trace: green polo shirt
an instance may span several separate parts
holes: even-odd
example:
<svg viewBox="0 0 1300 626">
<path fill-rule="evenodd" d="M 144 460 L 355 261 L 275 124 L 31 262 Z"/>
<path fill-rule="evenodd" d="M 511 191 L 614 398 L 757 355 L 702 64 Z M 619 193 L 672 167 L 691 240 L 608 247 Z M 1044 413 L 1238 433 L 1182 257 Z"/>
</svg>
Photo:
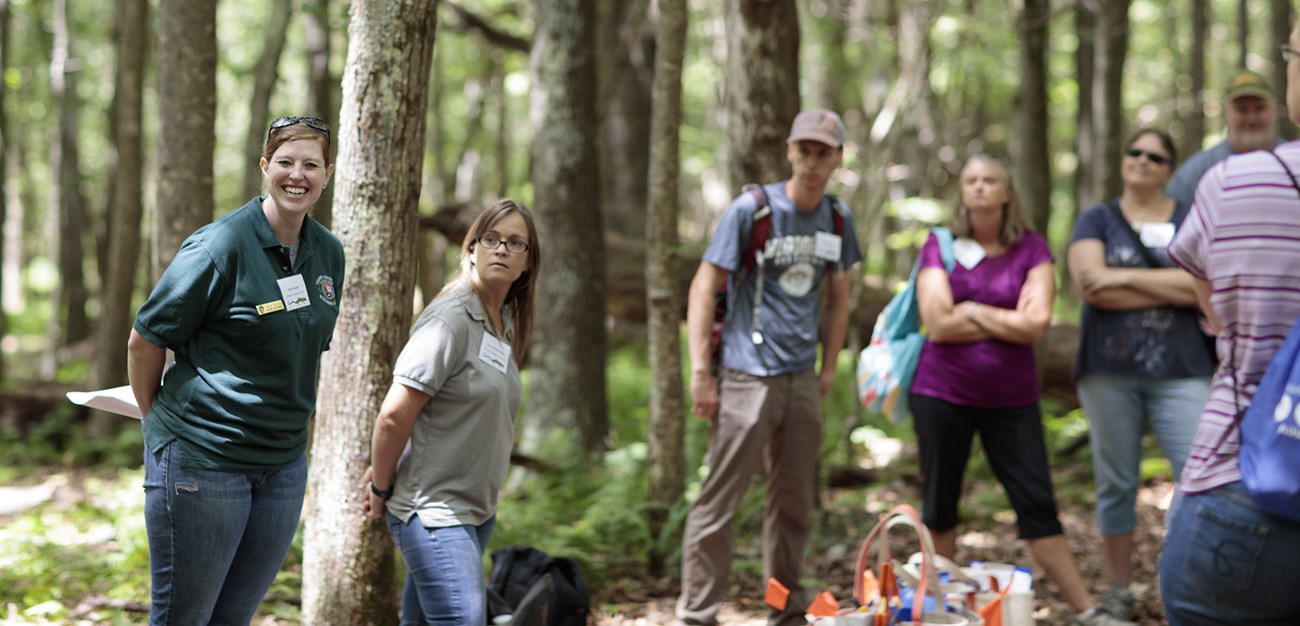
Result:
<svg viewBox="0 0 1300 626">
<path fill-rule="evenodd" d="M 290 267 L 288 250 L 278 243 L 257 197 L 188 237 L 137 315 L 133 328 L 151 342 L 174 351 L 176 363 L 169 368 L 144 426 L 145 443 L 152 452 L 178 439 L 182 466 L 229 471 L 259 471 L 281 467 L 298 459 L 306 450 L 308 417 L 314 412 L 320 354 L 329 347 L 337 316 L 344 274 L 344 257 L 340 240 L 309 216 L 304 222 L 295 266 Z"/>
</svg>

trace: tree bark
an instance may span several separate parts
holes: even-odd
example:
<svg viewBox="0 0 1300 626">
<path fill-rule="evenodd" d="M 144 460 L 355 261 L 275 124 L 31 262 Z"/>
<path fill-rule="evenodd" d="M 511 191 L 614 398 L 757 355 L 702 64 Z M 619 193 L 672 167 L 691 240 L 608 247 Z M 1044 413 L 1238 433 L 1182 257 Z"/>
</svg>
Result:
<svg viewBox="0 0 1300 626">
<path fill-rule="evenodd" d="M 545 434 L 558 427 L 580 432 L 580 450 L 591 452 L 603 449 L 608 431 L 605 376 L 606 331 L 602 304 L 606 288 L 604 250 L 591 243 L 600 241 L 604 230 L 598 199 L 599 166 L 596 143 L 589 125 L 596 119 L 593 23 L 595 0 L 533 0 L 537 25 L 531 53 L 531 102 L 534 209 L 540 239 L 545 250 L 543 264 L 538 273 L 538 301 L 543 304 L 538 316 L 530 359 L 533 364 L 523 445 L 535 453 Z"/>
<path fill-rule="evenodd" d="M 332 50 L 332 32 L 330 20 L 331 0 L 311 0 L 310 4 L 304 6 L 305 27 L 308 61 L 310 66 L 309 77 L 310 86 L 305 112 L 328 122 L 335 136 L 335 141 L 331 142 L 331 163 L 335 160 L 338 150 L 337 136 L 339 123 L 340 82 L 330 69 Z M 312 211 L 313 217 L 327 228 L 331 227 L 334 189 L 332 185 L 326 187 Z"/>
<path fill-rule="evenodd" d="M 598 104 L 601 123 L 599 161 L 618 165 L 601 169 L 601 201 L 608 228 L 622 235 L 641 237 L 646 233 L 648 183 L 644 174 L 648 167 L 650 153 L 651 85 L 654 71 L 655 41 L 648 0 L 626 0 L 622 2 L 597 2 L 596 47 L 607 52 L 596 56 L 598 79 Z"/>
<path fill-rule="evenodd" d="M 100 320 L 97 329 L 97 347 L 93 373 L 94 387 L 103 388 L 126 384 L 126 343 L 133 317 L 132 303 L 141 242 L 143 158 L 142 136 L 143 96 L 146 51 L 148 39 L 148 0 L 118 0 L 119 20 L 114 116 L 116 160 L 113 169 L 113 212 L 109 215 L 107 268 L 102 283 Z M 98 411 L 90 424 L 92 435 L 106 436 L 121 419 Z"/>
<path fill-rule="evenodd" d="M 1285 95 L 1287 91 L 1287 69 L 1278 52 L 1283 45 L 1288 45 L 1294 17 L 1290 0 L 1272 0 L 1270 4 L 1271 21 L 1271 41 L 1268 48 L 1272 62 L 1272 80 L 1279 102 L 1277 127 L 1279 135 L 1288 140 L 1296 138 L 1296 126 L 1290 121 Z"/>
<path fill-rule="evenodd" d="M 800 39 L 796 0 L 726 0 L 727 63 L 724 84 L 724 102 L 728 140 L 728 181 L 734 195 L 747 183 L 768 183 L 789 177 L 789 165 L 786 156 L 786 139 L 791 124 L 800 107 L 798 55 Z"/>
<path fill-rule="evenodd" d="M 1249 45 L 1250 24 L 1249 17 L 1248 0 L 1239 0 L 1236 5 L 1237 13 L 1237 17 L 1238 69 L 1248 69 Z"/>
<path fill-rule="evenodd" d="M 1050 198 L 1051 188 L 1051 164 L 1048 141 L 1047 82 L 1046 53 L 1049 34 L 1050 0 L 1024 0 L 1019 22 L 1021 63 L 1021 82 L 1016 127 L 1016 139 L 1019 143 L 1019 156 L 1016 166 L 1016 181 L 1022 200 L 1036 231 L 1043 234 L 1047 234 L 1051 210 Z"/>
<path fill-rule="evenodd" d="M 6 95 L 8 88 L 4 81 L 0 79 L 0 266 L 4 266 L 4 260 L 8 258 L 8 250 L 11 245 L 2 227 L 7 222 L 8 210 L 7 176 L 8 154 L 8 119 Z M 9 67 L 10 20 L 8 0 L 0 0 L 0 68 Z M 4 276 L 5 272 L 0 268 L 0 338 L 4 337 L 8 326 L 5 311 L 7 285 Z M 0 351 L 0 385 L 5 381 L 6 366 L 3 351 Z"/>
<path fill-rule="evenodd" d="M 680 300 L 677 278 L 678 216 L 680 212 L 679 172 L 680 146 L 679 136 L 682 113 L 682 68 L 685 51 L 687 16 L 686 0 L 659 0 L 658 35 L 654 65 L 649 172 L 649 243 L 646 263 L 649 354 L 652 372 L 648 446 L 648 524 L 652 540 L 648 563 L 651 576 L 662 576 L 668 555 L 666 543 L 659 540 L 667 524 L 669 510 L 682 498 L 685 481 L 684 435 L 685 405 L 682 378 Z"/>
<path fill-rule="evenodd" d="M 47 330 L 50 348 L 44 358 L 44 375 L 52 378 L 58 365 L 55 353 L 58 348 L 88 337 L 90 327 L 86 312 L 87 292 L 83 266 L 85 258 L 82 237 L 85 228 L 85 202 L 81 193 L 78 151 L 78 127 L 79 101 L 76 89 L 76 78 L 80 64 L 71 51 L 69 0 L 53 0 L 53 42 L 50 69 L 50 89 L 58 122 L 57 137 L 49 144 L 50 170 L 58 183 L 50 187 L 48 216 L 51 227 L 51 243 L 59 274 L 58 284 L 52 295 L 54 305 Z"/>
<path fill-rule="evenodd" d="M 215 145 L 216 89 L 216 0 L 161 0 L 159 11 L 159 125 L 157 151 L 159 155 L 153 226 L 152 282 L 156 282 L 175 255 L 184 239 L 212 219 L 214 211 L 213 182 L 213 157 Z"/>
<path fill-rule="evenodd" d="M 436 31 L 436 3 L 425 0 L 353 0 L 350 10 L 349 53 L 343 80 L 342 119 L 350 121 L 338 128 L 339 153 L 334 232 L 343 240 L 348 267 L 334 340 L 323 360 L 316 423 L 312 445 L 303 561 L 303 623 L 343 626 L 396 623 L 397 601 L 392 547 L 383 522 L 363 520 L 361 494 L 356 486 L 368 463 L 373 423 L 392 380 L 393 364 L 407 338 L 416 267 L 415 237 L 426 124 L 427 84 Z"/>
<path fill-rule="evenodd" d="M 1076 81 L 1079 91 L 1075 147 L 1077 163 L 1074 179 L 1076 204 L 1075 217 L 1084 209 L 1097 203 L 1094 167 L 1096 154 L 1095 145 L 1096 138 L 1094 103 L 1096 44 L 1096 15 L 1093 9 L 1093 0 L 1076 0 L 1074 13 L 1075 17 L 1076 45 L 1075 57 Z"/>
<path fill-rule="evenodd" d="M 1123 188 L 1120 173 L 1120 156 L 1123 146 L 1126 123 L 1122 100 L 1122 78 L 1128 42 L 1128 18 L 1129 0 L 1101 0 L 1098 18 L 1096 75 L 1099 85 L 1094 88 L 1094 122 L 1096 126 L 1096 150 L 1093 161 L 1098 164 L 1097 193 L 1098 202 L 1117 197 Z"/>
<path fill-rule="evenodd" d="M 241 199 L 248 199 L 261 193 L 262 179 L 260 168 L 256 167 L 261 157 L 270 117 L 269 113 L 270 101 L 278 76 L 278 67 L 285 44 L 288 25 L 292 12 L 292 0 L 272 0 L 272 12 L 266 28 L 261 55 L 254 70 L 254 85 L 250 103 L 249 122 L 244 151 L 245 174 Z"/>
<path fill-rule="evenodd" d="M 1189 70 L 1192 98 L 1190 110 L 1185 117 L 1185 126 L 1186 130 L 1180 154 L 1188 157 L 1201 150 L 1205 134 L 1205 118 L 1204 107 L 1206 100 L 1206 82 L 1205 46 L 1209 33 L 1209 0 L 1191 0 L 1191 50 L 1189 56 Z"/>
</svg>

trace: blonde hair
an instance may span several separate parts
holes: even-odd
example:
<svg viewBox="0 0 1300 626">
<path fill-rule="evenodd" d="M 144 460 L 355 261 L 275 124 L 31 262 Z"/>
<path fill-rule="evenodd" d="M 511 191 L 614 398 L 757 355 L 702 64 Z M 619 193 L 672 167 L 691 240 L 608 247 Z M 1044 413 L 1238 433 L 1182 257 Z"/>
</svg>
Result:
<svg viewBox="0 0 1300 626">
<path fill-rule="evenodd" d="M 1008 199 L 1002 208 L 999 242 L 1004 245 L 1009 246 L 1019 241 L 1025 232 L 1032 230 L 1006 164 L 1002 159 L 986 154 L 977 154 L 970 157 L 962 169 L 962 177 L 969 166 L 975 163 L 989 163 L 995 165 L 1001 173 L 1003 182 L 1006 188 Z M 971 225 L 969 209 L 963 205 L 961 190 L 959 190 L 950 224 L 950 229 L 956 238 L 973 238 L 973 229 Z"/>
</svg>

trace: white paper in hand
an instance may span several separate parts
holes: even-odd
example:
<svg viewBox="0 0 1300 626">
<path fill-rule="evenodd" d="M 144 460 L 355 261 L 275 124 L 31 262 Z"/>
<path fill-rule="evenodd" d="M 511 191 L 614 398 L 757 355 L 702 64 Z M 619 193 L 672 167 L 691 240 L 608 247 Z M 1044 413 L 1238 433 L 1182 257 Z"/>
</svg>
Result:
<svg viewBox="0 0 1300 626">
<path fill-rule="evenodd" d="M 66 394 L 69 400 L 75 404 L 106 411 L 116 414 L 138 419 L 142 418 L 141 412 L 130 386 L 129 385 L 101 390 L 85 392 L 70 392 Z"/>
</svg>

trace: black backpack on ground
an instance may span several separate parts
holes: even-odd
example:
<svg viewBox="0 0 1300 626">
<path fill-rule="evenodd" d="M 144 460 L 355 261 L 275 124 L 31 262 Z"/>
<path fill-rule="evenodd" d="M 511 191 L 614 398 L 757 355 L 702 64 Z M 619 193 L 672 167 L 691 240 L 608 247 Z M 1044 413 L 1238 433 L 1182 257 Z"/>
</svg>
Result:
<svg viewBox="0 0 1300 626">
<path fill-rule="evenodd" d="M 589 589 L 583 580 L 577 562 L 565 557 L 552 557 L 535 548 L 523 546 L 508 546 L 492 551 L 493 565 L 489 581 L 489 596 L 496 594 L 513 613 L 519 611 L 524 600 L 536 586 L 539 593 L 549 586 L 550 592 L 543 611 L 525 611 L 518 614 L 512 626 L 586 626 L 589 612 Z M 488 621 L 503 613 L 490 603 Z M 544 620 L 535 621 L 537 615 L 545 615 Z M 540 594 L 535 592 L 529 604 Z"/>
</svg>

